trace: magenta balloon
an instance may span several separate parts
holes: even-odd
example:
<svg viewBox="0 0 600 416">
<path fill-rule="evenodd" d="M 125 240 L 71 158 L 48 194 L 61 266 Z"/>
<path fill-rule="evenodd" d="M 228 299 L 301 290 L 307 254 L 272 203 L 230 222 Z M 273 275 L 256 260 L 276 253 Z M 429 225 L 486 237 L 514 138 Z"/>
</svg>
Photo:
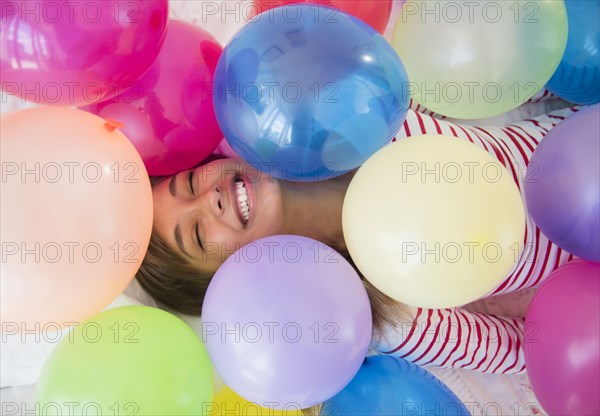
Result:
<svg viewBox="0 0 600 416">
<path fill-rule="evenodd" d="M 281 235 L 264 238 L 244 246 L 229 257 L 217 272 L 207 290 L 202 312 L 205 342 L 214 366 L 227 385 L 247 400 L 277 408 L 306 408 L 322 402 L 339 392 L 350 382 L 359 369 L 366 355 L 371 338 L 371 308 L 365 288 L 353 267 L 339 254 L 329 247 L 314 240 L 297 236 Z"/>
<path fill-rule="evenodd" d="M 600 103 L 584 109 L 562 121 L 550 131 L 535 150 L 528 166 L 525 182 L 525 192 L 528 209 L 537 225 L 550 240 L 565 250 L 579 257 L 596 262 L 600 261 Z"/>
<path fill-rule="evenodd" d="M 525 361 L 532 388 L 542 407 L 551 415 L 600 415 L 600 402 L 598 394 L 600 390 L 600 265 L 579 259 L 568 263 L 557 270 L 543 283 L 530 304 L 526 319 L 524 342 Z"/>
<path fill-rule="evenodd" d="M 213 106 L 212 94 L 213 74 L 223 48 L 210 34 L 200 28 L 185 22 L 169 20 L 166 37 L 159 55 L 149 71 L 127 91 L 113 99 L 82 108 L 105 118 L 110 118 L 123 124 L 122 130 L 133 143 L 142 157 L 150 175 L 169 175 L 193 167 L 212 153 L 223 137 L 217 122 Z"/>
<path fill-rule="evenodd" d="M 82 0 L 78 1 L 3 1 L 0 25 L 0 44 L 1 88 L 6 92 L 37 103 L 73 106 L 79 106 L 108 99 L 124 91 L 149 69 L 159 51 L 164 37 L 168 16 L 168 0 L 153 0 L 103 1 Z"/>
</svg>

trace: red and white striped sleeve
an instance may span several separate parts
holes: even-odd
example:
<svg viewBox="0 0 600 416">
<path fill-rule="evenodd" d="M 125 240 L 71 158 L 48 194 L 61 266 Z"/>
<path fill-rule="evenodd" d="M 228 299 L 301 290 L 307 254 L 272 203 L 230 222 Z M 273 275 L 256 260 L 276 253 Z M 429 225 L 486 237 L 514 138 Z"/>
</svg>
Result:
<svg viewBox="0 0 600 416">
<path fill-rule="evenodd" d="M 386 331 L 386 336 L 376 344 L 379 352 L 405 359 L 422 366 L 430 365 L 448 368 L 461 368 L 485 372 L 508 374 L 523 372 L 525 368 L 524 357 L 522 348 L 524 323 L 523 319 L 504 318 L 488 314 L 472 313 L 457 308 L 447 309 L 431 309 L 415 308 L 411 310 L 415 319 Z"/>
<path fill-rule="evenodd" d="M 377 341 L 376 349 L 382 353 L 401 357 L 421 365 L 462 368 L 495 373 L 517 373 L 525 370 L 522 346 L 524 324 L 522 319 L 510 319 L 492 315 L 468 312 L 460 308 L 444 309 L 432 309 L 414 308 L 413 320 L 386 330 L 385 339 Z M 424 134 L 442 134 L 467 140 L 481 147 L 496 157 L 510 172 L 524 199 L 523 188 L 527 164 L 535 148 L 550 129 L 578 110 L 570 108 L 553 112 L 543 116 L 502 127 L 492 127 L 488 128 L 463 126 L 413 111 L 409 112 L 398 138 Z M 555 269 L 573 258 L 571 254 L 564 251 L 547 239 L 535 225 L 530 215 L 527 215 L 522 250 L 513 268 L 500 285 L 488 294 L 493 295 L 511 292 L 537 285 Z"/>
</svg>

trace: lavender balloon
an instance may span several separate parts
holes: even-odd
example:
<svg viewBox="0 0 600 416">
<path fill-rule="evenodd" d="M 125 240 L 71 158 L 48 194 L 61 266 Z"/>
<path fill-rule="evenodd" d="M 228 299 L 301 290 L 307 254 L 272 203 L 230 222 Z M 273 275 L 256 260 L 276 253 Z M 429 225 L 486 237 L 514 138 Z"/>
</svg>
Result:
<svg viewBox="0 0 600 416">
<path fill-rule="evenodd" d="M 550 240 L 568 252 L 591 261 L 600 263 L 600 103 L 582 110 L 563 121 L 551 130 L 536 149 L 528 166 L 525 187 L 526 198 L 528 209 L 537 225 Z"/>
<path fill-rule="evenodd" d="M 269 407 L 280 409 L 306 408 L 325 401 L 343 389 L 357 373 L 366 355 L 371 338 L 371 312 L 367 293 L 357 273 L 343 257 L 328 246 L 314 240 L 297 236 L 281 235 L 260 239 L 243 247 L 230 256 L 216 273 L 208 288 L 202 312 L 205 342 L 213 364 L 228 386 L 247 400 Z"/>
</svg>

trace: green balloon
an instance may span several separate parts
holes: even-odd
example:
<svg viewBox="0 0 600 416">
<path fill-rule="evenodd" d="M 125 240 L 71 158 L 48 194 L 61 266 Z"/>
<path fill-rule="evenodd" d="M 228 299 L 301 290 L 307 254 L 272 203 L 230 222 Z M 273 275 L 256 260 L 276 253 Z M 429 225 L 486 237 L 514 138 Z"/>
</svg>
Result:
<svg viewBox="0 0 600 416">
<path fill-rule="evenodd" d="M 214 389 L 212 367 L 204 345 L 188 325 L 173 315 L 159 309 L 142 306 L 127 306 L 109 310 L 99 314 L 80 324 L 62 339 L 44 365 L 37 387 L 39 415 L 57 415 L 96 414 L 101 415 L 202 415 L 213 399 Z"/>
</svg>

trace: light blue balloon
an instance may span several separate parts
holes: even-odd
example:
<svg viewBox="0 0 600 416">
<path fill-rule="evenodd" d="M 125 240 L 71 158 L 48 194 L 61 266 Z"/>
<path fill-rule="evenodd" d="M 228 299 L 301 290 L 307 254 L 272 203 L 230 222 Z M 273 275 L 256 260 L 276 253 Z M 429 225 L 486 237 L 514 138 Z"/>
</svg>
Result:
<svg viewBox="0 0 600 416">
<path fill-rule="evenodd" d="M 596 0 L 565 0 L 568 18 L 568 38 L 565 52 L 558 68 L 546 86 L 551 92 L 568 101 L 579 104 L 592 104 L 600 102 L 600 2 Z"/>
<path fill-rule="evenodd" d="M 409 104 L 408 81 L 404 67 L 391 45 L 374 29 L 350 15 L 327 7 L 313 4 L 296 4 L 268 10 L 247 23 L 224 49 L 216 69 L 213 96 L 217 118 L 225 137 L 236 153 L 256 168 L 280 178 L 298 181 L 318 181 L 341 175 L 357 167 L 394 137 L 405 119 Z"/>
<path fill-rule="evenodd" d="M 443 383 L 424 369 L 406 360 L 386 355 L 368 357 L 353 380 L 338 394 L 324 403 L 320 415 L 325 416 L 343 415 L 348 416 L 362 416 L 366 415 L 379 416 L 426 415 L 424 414 L 470 416 L 470 413 L 457 396 Z"/>
</svg>

